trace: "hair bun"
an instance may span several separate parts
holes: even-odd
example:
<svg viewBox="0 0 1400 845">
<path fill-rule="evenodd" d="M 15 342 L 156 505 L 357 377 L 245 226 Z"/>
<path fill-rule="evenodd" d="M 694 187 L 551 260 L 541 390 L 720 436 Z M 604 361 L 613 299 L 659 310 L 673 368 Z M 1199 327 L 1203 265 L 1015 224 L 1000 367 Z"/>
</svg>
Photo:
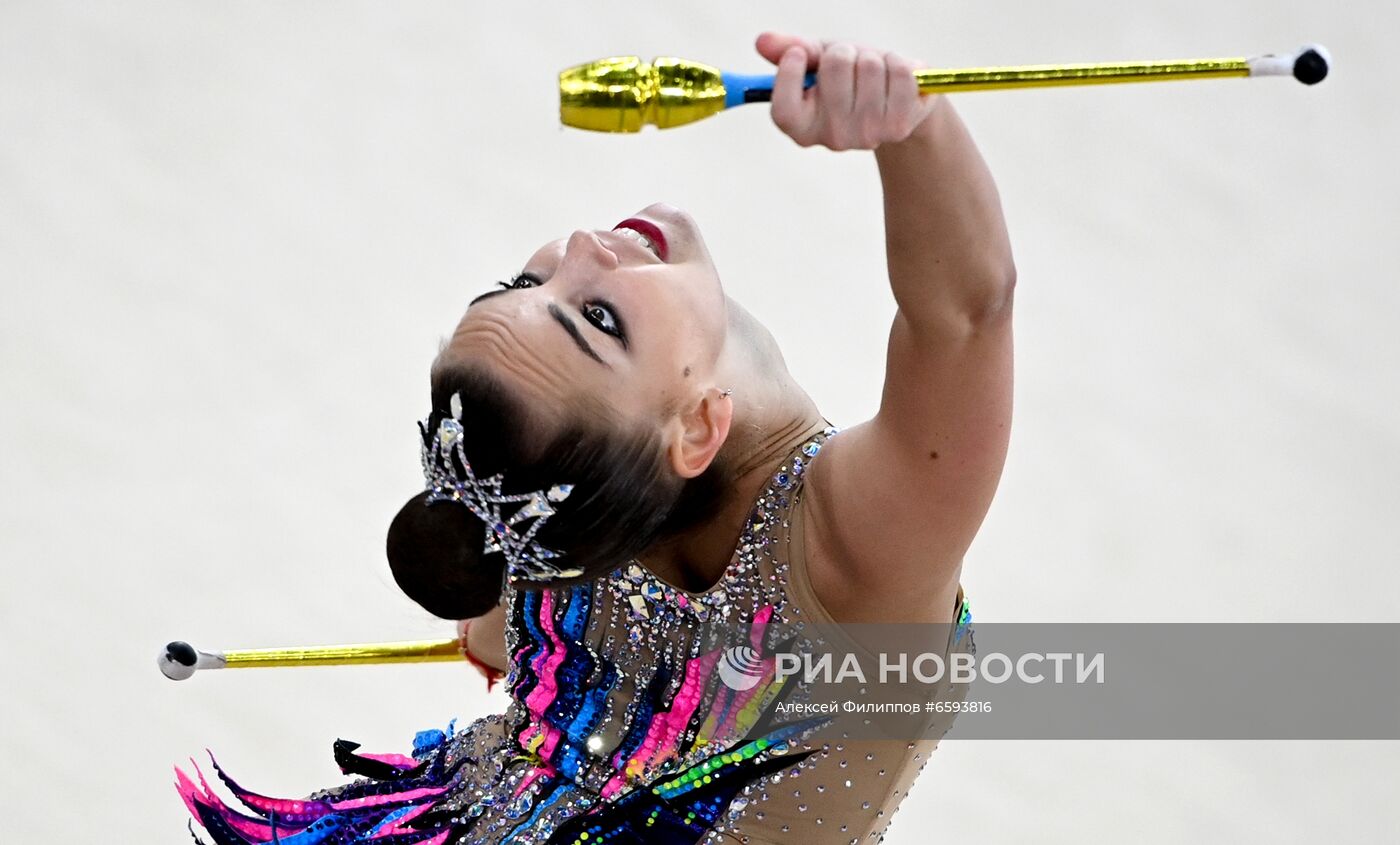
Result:
<svg viewBox="0 0 1400 845">
<path fill-rule="evenodd" d="M 412 497 L 398 513 L 389 527 L 386 543 L 388 561 L 396 582 L 402 591 L 431 614 L 446 619 L 466 619 L 482 616 L 494 608 L 500 600 L 504 574 L 504 562 L 500 555 L 482 555 L 486 527 L 457 503 L 449 502 L 427 505 L 427 491 Z"/>
</svg>

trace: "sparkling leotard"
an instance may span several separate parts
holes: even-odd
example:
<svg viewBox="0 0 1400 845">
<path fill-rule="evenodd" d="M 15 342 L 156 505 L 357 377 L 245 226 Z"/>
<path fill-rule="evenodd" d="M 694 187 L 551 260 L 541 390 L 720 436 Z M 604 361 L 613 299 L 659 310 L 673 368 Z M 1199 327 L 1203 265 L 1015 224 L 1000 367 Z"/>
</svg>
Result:
<svg viewBox="0 0 1400 845">
<path fill-rule="evenodd" d="M 808 581 L 801 529 L 803 478 L 834 428 L 809 433 L 775 471 L 756 502 L 721 580 L 700 594 L 676 589 L 633 562 L 592 583 L 543 591 L 507 591 L 510 705 L 504 714 L 483 718 L 460 732 L 420 732 L 411 755 L 359 755 L 353 743 L 336 743 L 336 761 L 359 780 L 296 800 L 270 798 L 246 791 L 215 766 L 219 776 L 249 812 L 227 807 L 203 780 L 179 775 L 180 794 L 212 840 L 223 845 L 259 842 L 305 845 L 324 843 L 561 845 L 791 843 L 814 845 L 878 841 L 937 741 L 808 740 L 812 722 L 774 723 L 771 712 L 784 687 L 763 657 L 766 632 L 831 622 Z M 944 653 L 971 648 L 970 615 L 960 595 Z M 725 648 L 706 634 L 720 628 L 747 638 L 749 648 Z"/>
</svg>

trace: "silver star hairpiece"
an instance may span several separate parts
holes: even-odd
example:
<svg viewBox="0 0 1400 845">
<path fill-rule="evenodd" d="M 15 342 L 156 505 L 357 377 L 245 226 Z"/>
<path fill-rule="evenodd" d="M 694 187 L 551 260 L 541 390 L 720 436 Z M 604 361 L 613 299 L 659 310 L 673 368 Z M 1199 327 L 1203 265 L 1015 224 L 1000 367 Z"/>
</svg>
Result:
<svg viewBox="0 0 1400 845">
<path fill-rule="evenodd" d="M 556 562 L 561 555 L 543 547 L 534 538 L 550 516 L 556 513 L 554 505 L 565 500 L 572 491 L 572 485 L 555 485 L 544 491 L 522 494 L 502 494 L 503 475 L 499 473 L 483 480 L 477 477 L 464 453 L 460 396 L 453 394 L 450 416 L 445 416 L 434 431 L 430 431 L 430 419 L 418 423 L 423 439 L 422 458 L 429 504 L 445 501 L 460 502 L 486 525 L 486 535 L 483 554 L 500 553 L 505 557 L 507 575 L 512 579 L 543 581 L 578 577 L 583 570 L 563 566 Z M 518 508 L 510 514 L 503 512 L 518 503 Z"/>
</svg>

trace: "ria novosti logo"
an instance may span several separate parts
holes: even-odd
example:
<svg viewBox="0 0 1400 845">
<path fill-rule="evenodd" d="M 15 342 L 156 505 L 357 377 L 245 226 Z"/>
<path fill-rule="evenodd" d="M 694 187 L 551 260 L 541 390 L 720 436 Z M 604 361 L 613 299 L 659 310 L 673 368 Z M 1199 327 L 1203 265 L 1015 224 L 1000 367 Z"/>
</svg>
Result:
<svg viewBox="0 0 1400 845">
<path fill-rule="evenodd" d="M 731 689 L 737 691 L 747 691 L 757 685 L 770 671 L 771 660 L 766 660 L 753 648 L 747 645 L 738 645 L 724 651 L 717 665 L 717 671 L 723 683 Z"/>
</svg>

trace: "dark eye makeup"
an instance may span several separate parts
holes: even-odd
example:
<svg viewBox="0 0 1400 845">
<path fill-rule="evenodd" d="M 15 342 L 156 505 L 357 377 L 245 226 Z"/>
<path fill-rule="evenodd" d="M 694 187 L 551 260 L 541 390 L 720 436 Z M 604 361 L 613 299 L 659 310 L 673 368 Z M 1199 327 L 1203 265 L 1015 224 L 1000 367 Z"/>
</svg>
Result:
<svg viewBox="0 0 1400 845">
<path fill-rule="evenodd" d="M 625 350 L 629 348 L 628 338 L 622 319 L 618 316 L 616 307 L 606 300 L 591 300 L 584 303 L 580 311 L 588 322 L 600 331 L 617 339 Z M 496 283 L 501 290 L 493 291 L 473 299 L 471 305 L 475 303 L 510 290 L 517 290 L 536 287 L 544 283 L 543 279 L 531 272 L 521 272 L 512 277 L 509 281 L 501 281 Z"/>
<path fill-rule="evenodd" d="M 601 331 L 619 340 L 624 349 L 628 349 L 628 339 L 621 320 L 617 315 L 615 307 L 605 300 L 595 300 L 584 303 L 582 310 L 584 317 L 593 325 Z"/>
<path fill-rule="evenodd" d="M 495 283 L 500 287 L 507 290 L 513 290 L 534 287 L 542 284 L 542 280 L 537 276 L 531 273 L 523 272 L 512 277 L 508 282 L 504 281 Z"/>
</svg>

